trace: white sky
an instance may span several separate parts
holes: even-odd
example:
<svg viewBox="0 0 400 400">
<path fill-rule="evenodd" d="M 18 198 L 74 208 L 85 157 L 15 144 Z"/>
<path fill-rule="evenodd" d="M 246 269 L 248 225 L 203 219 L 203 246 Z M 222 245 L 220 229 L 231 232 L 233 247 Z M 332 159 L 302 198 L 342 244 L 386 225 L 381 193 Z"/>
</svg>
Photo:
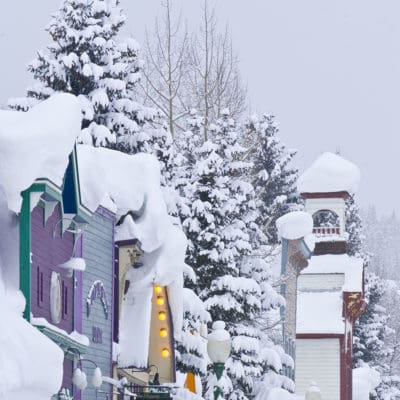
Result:
<svg viewBox="0 0 400 400">
<path fill-rule="evenodd" d="M 297 163 L 303 170 L 323 151 L 340 150 L 342 155 L 358 164 L 362 172 L 362 184 L 358 198 L 362 205 L 375 204 L 380 211 L 387 213 L 394 209 L 400 214 L 400 185 L 396 182 L 400 164 L 399 146 L 400 118 L 400 3 L 396 0 L 339 0 L 331 1 L 309 0 L 216 0 L 217 13 L 222 27 L 225 22 L 229 22 L 235 45 L 241 59 L 243 78 L 247 82 L 252 106 L 260 112 L 275 112 L 281 126 L 281 135 L 288 146 L 298 149 Z M 44 28 L 52 12 L 59 6 L 59 0 L 3 0 L 0 22 L 0 105 L 9 97 L 23 95 L 30 78 L 25 71 L 26 65 L 34 56 L 37 49 L 44 47 L 49 40 Z M 151 26 L 153 18 L 160 10 L 160 0 L 120 0 L 128 16 L 127 31 L 142 43 L 145 26 Z M 191 28 L 197 24 L 201 0 L 175 0 L 177 5 L 181 5 Z"/>
</svg>

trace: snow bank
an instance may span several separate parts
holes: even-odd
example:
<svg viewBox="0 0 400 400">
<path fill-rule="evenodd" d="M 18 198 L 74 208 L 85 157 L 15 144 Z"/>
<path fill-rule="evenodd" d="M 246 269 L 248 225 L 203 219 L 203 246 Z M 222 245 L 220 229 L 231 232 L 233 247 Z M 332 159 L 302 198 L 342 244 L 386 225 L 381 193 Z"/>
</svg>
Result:
<svg viewBox="0 0 400 400">
<path fill-rule="evenodd" d="M 327 254 L 329 255 L 312 256 L 308 265 L 300 274 L 320 274 L 341 273 L 345 274 L 345 282 L 342 290 L 349 292 L 362 292 L 363 261 L 359 258 L 351 257 L 346 254 L 337 255 Z"/>
<path fill-rule="evenodd" d="M 48 399 L 60 389 L 62 381 L 64 354 L 60 348 L 21 317 L 25 305 L 25 301 L 22 294 L 18 291 L 12 290 L 6 290 L 0 276 L 0 313 L 3 323 L 0 330 L 0 399 L 9 400 L 39 400 Z"/>
<path fill-rule="evenodd" d="M 276 226 L 280 237 L 290 240 L 300 239 L 312 233 L 313 227 L 313 220 L 311 216 L 307 213 L 302 211 L 295 211 L 286 214 L 279 218 L 276 222 Z"/>
<path fill-rule="evenodd" d="M 300 334 L 309 333 L 319 333 L 344 334 L 345 326 L 342 316 L 343 304 L 342 292 L 338 291 L 336 292 L 298 292 L 297 301 L 297 310 L 296 333 Z"/>
<path fill-rule="evenodd" d="M 353 369 L 353 400 L 370 400 L 370 394 L 374 394 L 374 389 L 380 384 L 381 378 L 379 372 L 374 369 L 370 368 L 366 363 L 361 367 Z"/>
<path fill-rule="evenodd" d="M 11 212 L 8 208 L 6 196 L 3 188 L 0 185 L 0 253 L 3 263 L 2 274 L 4 282 L 7 282 L 7 285 L 17 289 L 19 288 L 19 268 L 17 267 L 19 264 L 19 221 L 18 216 Z"/>
<path fill-rule="evenodd" d="M 293 394 L 284 389 L 277 387 L 276 388 L 272 388 L 269 392 L 267 399 L 268 400 L 296 400 L 296 396 Z"/>
<path fill-rule="evenodd" d="M 64 175 L 68 162 L 68 157 L 73 148 L 76 138 L 80 135 L 81 121 L 81 114 L 78 100 L 70 94 L 57 94 L 42 102 L 27 112 L 0 111 L 0 185 L 5 193 L 9 210 L 19 214 L 22 201 L 20 193 L 30 187 L 37 178 L 47 178 L 58 186 L 62 185 Z"/>
<path fill-rule="evenodd" d="M 329 152 L 326 152 L 319 156 L 309 168 L 304 173 L 298 180 L 298 191 L 301 193 L 320 193 L 346 191 L 350 193 L 356 192 L 360 181 L 360 170 L 356 165 L 340 156 Z"/>
<path fill-rule="evenodd" d="M 177 388 L 172 394 L 172 396 L 173 400 L 204 400 L 204 399 L 201 395 L 193 393 L 187 389 L 185 388 Z"/>
<path fill-rule="evenodd" d="M 135 237 L 140 240 L 144 251 L 151 252 L 160 247 L 164 241 L 170 225 L 170 221 L 160 186 L 160 175 L 159 162 L 154 156 L 145 154 L 129 155 L 116 151 L 103 148 L 97 148 L 85 145 L 78 145 L 77 150 L 82 200 L 83 204 L 93 212 L 101 205 L 105 205 L 109 208 L 113 204 L 118 217 L 131 212 L 137 213 L 137 218 L 131 220 L 131 230 Z M 118 240 L 123 239 L 120 234 Z"/>
</svg>

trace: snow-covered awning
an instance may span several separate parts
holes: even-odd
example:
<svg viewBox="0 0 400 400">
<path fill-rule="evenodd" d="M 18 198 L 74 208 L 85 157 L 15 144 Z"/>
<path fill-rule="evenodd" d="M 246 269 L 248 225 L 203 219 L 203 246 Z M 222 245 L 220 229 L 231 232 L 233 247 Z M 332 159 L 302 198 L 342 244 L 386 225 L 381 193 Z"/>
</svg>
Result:
<svg viewBox="0 0 400 400">
<path fill-rule="evenodd" d="M 73 351 L 75 350 L 82 354 L 86 352 L 86 348 L 88 347 L 90 343 L 88 337 L 79 333 L 75 331 L 68 333 L 64 330 L 50 323 L 44 318 L 39 318 L 31 317 L 30 321 L 32 325 L 36 326 L 37 328 L 53 341 L 59 345 L 63 349 L 68 352 L 69 349 Z"/>
<path fill-rule="evenodd" d="M 363 260 L 356 257 L 351 257 L 346 254 L 335 255 L 333 254 L 326 254 L 328 255 L 312 256 L 307 267 L 300 274 L 324 274 L 341 273 L 345 275 L 345 280 L 342 291 L 353 292 L 362 292 L 363 288 Z"/>
</svg>

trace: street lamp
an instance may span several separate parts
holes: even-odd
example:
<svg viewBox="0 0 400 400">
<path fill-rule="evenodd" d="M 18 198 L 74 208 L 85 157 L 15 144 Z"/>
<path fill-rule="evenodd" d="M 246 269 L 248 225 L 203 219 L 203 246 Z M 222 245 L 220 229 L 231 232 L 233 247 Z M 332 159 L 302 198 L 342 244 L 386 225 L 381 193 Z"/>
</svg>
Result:
<svg viewBox="0 0 400 400">
<path fill-rule="evenodd" d="M 80 390 L 84 390 L 87 386 L 87 378 L 85 372 L 82 371 L 81 368 L 76 368 L 73 373 L 73 377 L 72 380 L 73 384 L 79 388 Z M 97 389 L 102 385 L 103 381 L 102 373 L 100 369 L 94 361 L 88 359 L 84 359 L 80 358 L 79 361 L 82 365 L 82 362 L 88 362 L 92 363 L 95 367 L 94 371 L 93 372 L 92 382 L 93 386 Z"/>
<path fill-rule="evenodd" d="M 222 321 L 215 321 L 212 326 L 212 332 L 208 336 L 207 351 L 210 358 L 213 363 L 213 367 L 218 381 L 219 381 L 223 374 L 225 363 L 230 356 L 231 346 L 231 340 L 229 332 L 225 330 L 225 323 Z M 223 392 L 221 388 L 217 386 L 214 391 L 214 399 L 218 400 L 219 397 L 223 398 Z"/>
</svg>

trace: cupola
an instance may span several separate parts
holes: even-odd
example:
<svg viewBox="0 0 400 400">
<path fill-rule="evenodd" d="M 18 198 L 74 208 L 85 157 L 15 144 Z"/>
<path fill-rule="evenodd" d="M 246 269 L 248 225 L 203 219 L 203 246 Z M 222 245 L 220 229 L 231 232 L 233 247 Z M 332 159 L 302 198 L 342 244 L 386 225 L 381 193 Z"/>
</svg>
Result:
<svg viewBox="0 0 400 400">
<path fill-rule="evenodd" d="M 298 180 L 298 189 L 305 201 L 305 209 L 312 216 L 314 225 L 313 230 L 316 241 L 316 246 L 314 254 L 325 254 L 330 253 L 337 254 L 346 253 L 346 248 L 347 234 L 345 230 L 346 219 L 345 221 L 346 204 L 345 201 L 348 196 L 356 191 L 360 180 L 360 171 L 356 165 L 336 154 L 326 152 L 321 155 L 304 173 Z"/>
</svg>

